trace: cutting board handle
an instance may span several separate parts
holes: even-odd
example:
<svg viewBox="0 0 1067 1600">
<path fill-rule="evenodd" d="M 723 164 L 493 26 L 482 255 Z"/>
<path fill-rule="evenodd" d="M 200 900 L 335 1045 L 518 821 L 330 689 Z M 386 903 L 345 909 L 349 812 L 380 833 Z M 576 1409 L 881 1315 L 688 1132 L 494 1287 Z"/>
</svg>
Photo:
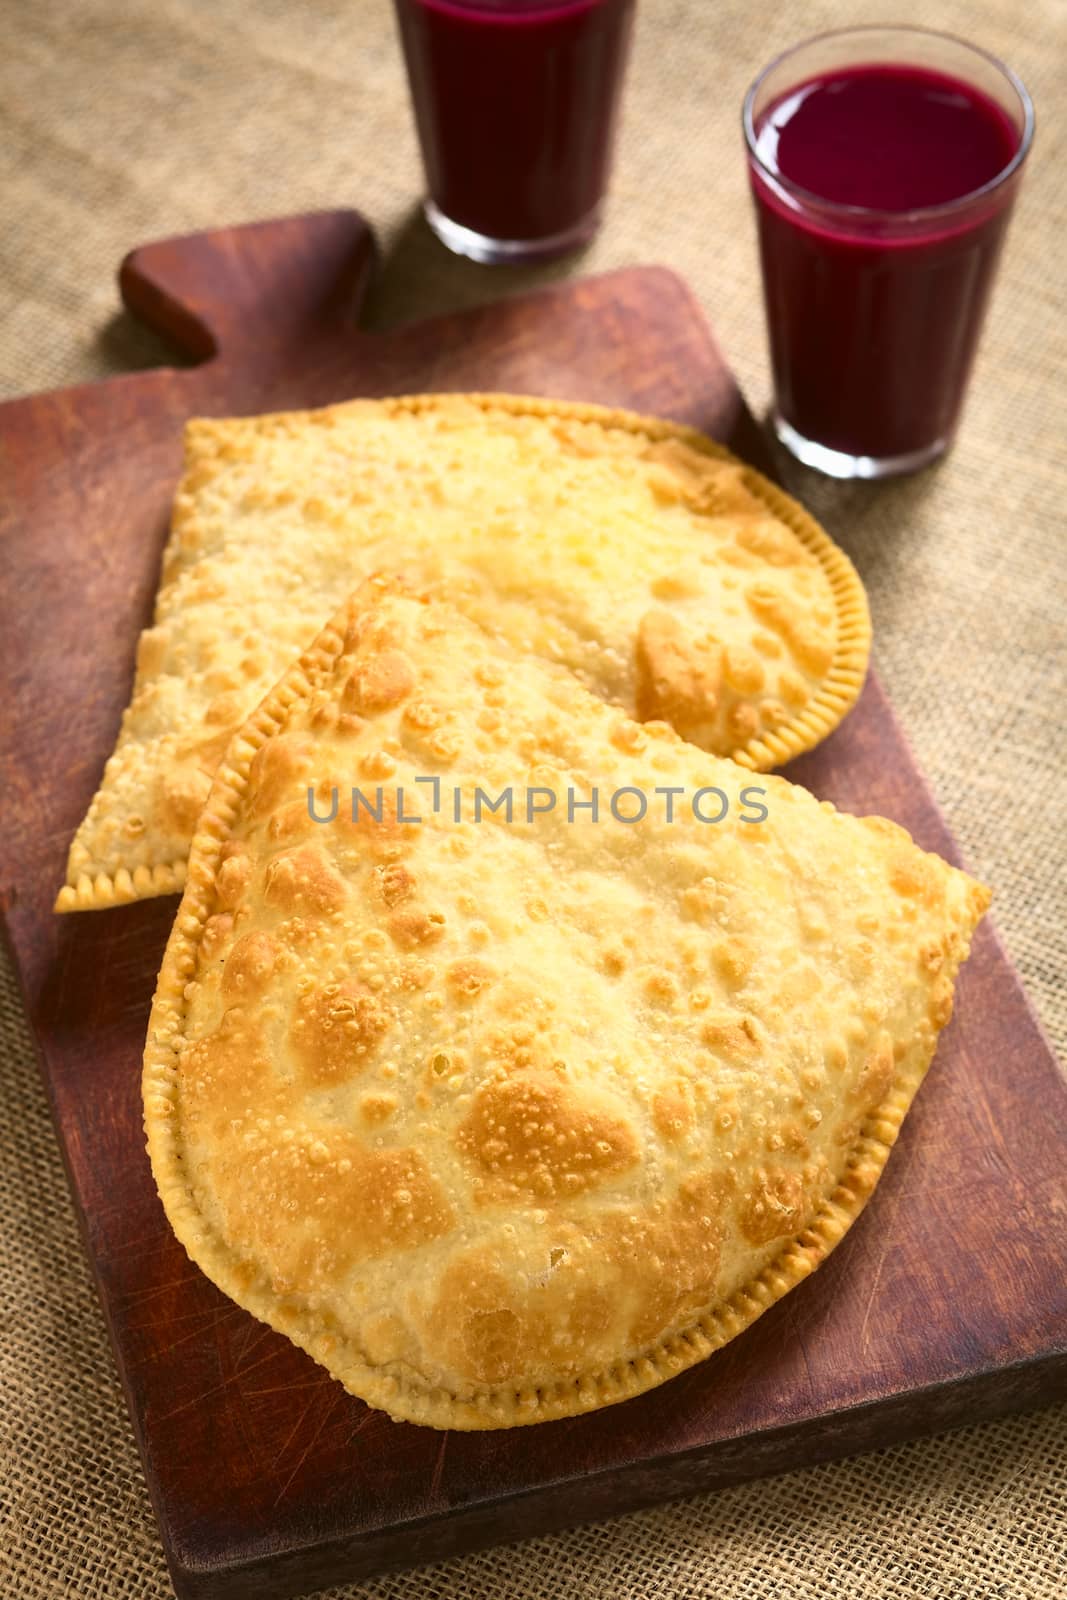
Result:
<svg viewBox="0 0 1067 1600">
<path fill-rule="evenodd" d="M 232 229 L 153 242 L 128 254 L 118 273 L 122 299 L 130 312 L 196 362 L 211 360 L 225 350 L 231 356 L 243 348 L 318 344 L 355 329 L 359 308 L 377 265 L 378 253 L 372 230 L 359 212 L 345 209 L 250 224 Z"/>
</svg>

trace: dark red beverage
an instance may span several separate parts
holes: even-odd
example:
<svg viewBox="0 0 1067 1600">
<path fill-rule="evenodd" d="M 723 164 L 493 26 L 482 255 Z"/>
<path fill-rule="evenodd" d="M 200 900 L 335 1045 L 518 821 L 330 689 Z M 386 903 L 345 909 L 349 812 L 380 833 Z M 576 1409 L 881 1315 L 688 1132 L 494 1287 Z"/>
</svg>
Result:
<svg viewBox="0 0 1067 1600">
<path fill-rule="evenodd" d="M 594 233 L 609 174 L 617 115 L 635 0 L 395 0 L 429 191 L 428 218 L 449 245 L 481 259 L 521 259 L 575 247 Z"/>
<path fill-rule="evenodd" d="M 872 476 L 914 468 L 939 455 L 954 435 L 1030 132 L 1029 103 L 1019 85 L 998 67 L 1011 94 L 997 93 L 990 59 L 952 40 L 916 31 L 913 37 L 976 55 L 986 69 L 981 82 L 941 64 L 938 48 L 922 47 L 922 58 L 838 61 L 778 87 L 745 119 L 759 228 L 779 433 L 800 458 L 842 476 Z M 884 31 L 860 29 L 852 35 L 861 49 L 865 35 Z"/>
</svg>

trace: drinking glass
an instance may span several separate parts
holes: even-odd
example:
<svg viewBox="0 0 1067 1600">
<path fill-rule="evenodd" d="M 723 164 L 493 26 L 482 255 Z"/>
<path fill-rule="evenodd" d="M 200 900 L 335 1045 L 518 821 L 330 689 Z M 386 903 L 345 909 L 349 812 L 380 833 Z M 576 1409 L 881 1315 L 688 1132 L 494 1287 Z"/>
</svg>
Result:
<svg viewBox="0 0 1067 1600">
<path fill-rule="evenodd" d="M 636 0 L 394 0 L 428 187 L 425 211 L 429 224 L 450 249 L 483 262 L 526 261 L 560 255 L 586 243 L 597 230 L 608 177 Z"/>
<path fill-rule="evenodd" d="M 743 125 L 757 218 L 775 395 L 773 422 L 782 443 L 804 463 L 841 478 L 876 478 L 918 469 L 942 454 L 954 437 L 1014 199 L 1033 136 L 1033 106 L 1020 80 L 994 57 L 953 37 L 913 27 L 863 27 L 817 36 L 780 55 L 759 74 L 744 100 Z"/>
</svg>

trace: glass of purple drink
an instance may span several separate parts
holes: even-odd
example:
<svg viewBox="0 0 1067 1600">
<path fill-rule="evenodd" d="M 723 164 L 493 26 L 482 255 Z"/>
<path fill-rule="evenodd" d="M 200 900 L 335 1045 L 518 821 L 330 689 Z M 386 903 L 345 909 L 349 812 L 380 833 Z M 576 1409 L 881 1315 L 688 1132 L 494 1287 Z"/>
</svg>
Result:
<svg viewBox="0 0 1067 1600">
<path fill-rule="evenodd" d="M 483 262 L 542 260 L 582 246 L 596 233 L 609 174 L 623 78 L 636 0 L 394 0 L 429 192 L 424 206 L 429 223 L 448 248 Z"/>
<path fill-rule="evenodd" d="M 1033 136 L 1033 107 L 1020 80 L 994 57 L 951 36 L 906 27 L 863 27 L 815 37 L 777 58 L 757 77 L 744 102 L 743 123 L 758 224 L 775 393 L 774 426 L 784 445 L 804 463 L 841 478 L 875 478 L 916 470 L 941 455 L 954 436 L 1014 198 Z"/>
</svg>

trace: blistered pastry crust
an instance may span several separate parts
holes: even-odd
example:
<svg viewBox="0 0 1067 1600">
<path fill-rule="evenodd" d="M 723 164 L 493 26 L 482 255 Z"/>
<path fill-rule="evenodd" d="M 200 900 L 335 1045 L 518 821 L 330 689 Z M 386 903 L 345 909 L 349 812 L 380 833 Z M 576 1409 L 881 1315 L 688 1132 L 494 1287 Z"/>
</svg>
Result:
<svg viewBox="0 0 1067 1600">
<path fill-rule="evenodd" d="M 435 773 L 449 787 L 719 786 L 736 802 L 751 773 L 688 747 L 665 724 L 635 725 L 542 661 L 509 651 L 449 608 L 383 578 L 364 586 L 257 710 L 231 746 L 202 815 L 149 1026 L 142 1081 L 149 1153 L 165 1211 L 188 1253 L 227 1294 L 309 1352 L 352 1392 L 397 1418 L 443 1428 L 502 1428 L 588 1412 L 661 1384 L 733 1338 L 822 1262 L 869 1199 L 952 1008 L 953 982 L 989 893 L 881 819 L 850 819 L 777 777 L 760 779 L 768 818 L 758 823 L 564 823 L 558 811 L 532 825 L 404 823 L 396 805 L 323 824 L 310 820 L 304 798 L 339 782 L 393 785 Z"/>
<path fill-rule="evenodd" d="M 102 907 L 180 889 L 189 839 L 230 736 L 360 578 L 386 564 L 418 562 L 470 614 L 517 644 L 566 663 L 595 692 L 642 719 L 668 719 L 688 740 L 760 771 L 781 764 L 825 738 L 856 700 L 866 672 L 870 632 L 865 594 L 851 563 L 797 502 L 692 428 L 602 407 L 501 395 L 432 395 L 350 403 L 312 412 L 188 424 L 185 472 L 176 495 L 154 621 L 140 639 L 132 698 L 98 792 L 72 843 L 59 912 Z"/>
</svg>

